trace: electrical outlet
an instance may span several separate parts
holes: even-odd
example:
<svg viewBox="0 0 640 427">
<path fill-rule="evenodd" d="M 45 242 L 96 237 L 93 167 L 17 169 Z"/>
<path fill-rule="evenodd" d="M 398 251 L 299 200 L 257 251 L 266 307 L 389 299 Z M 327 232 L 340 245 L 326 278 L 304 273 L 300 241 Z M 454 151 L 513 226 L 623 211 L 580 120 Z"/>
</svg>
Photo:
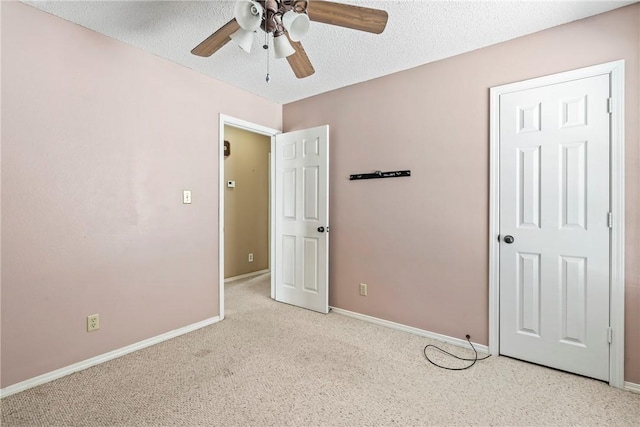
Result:
<svg viewBox="0 0 640 427">
<path fill-rule="evenodd" d="M 361 296 L 367 296 L 367 284 L 364 283 L 360 283 L 360 285 L 359 292 Z"/>
<path fill-rule="evenodd" d="M 249 253 L 248 256 L 248 262 L 252 262 L 254 261 L 254 257 L 253 253 Z"/>
<path fill-rule="evenodd" d="M 183 204 L 190 204 L 192 203 L 191 192 L 190 190 L 184 190 L 183 193 Z"/>
<path fill-rule="evenodd" d="M 99 314 L 95 314 L 87 317 L 87 332 L 89 332 L 94 331 L 99 329 Z"/>
</svg>

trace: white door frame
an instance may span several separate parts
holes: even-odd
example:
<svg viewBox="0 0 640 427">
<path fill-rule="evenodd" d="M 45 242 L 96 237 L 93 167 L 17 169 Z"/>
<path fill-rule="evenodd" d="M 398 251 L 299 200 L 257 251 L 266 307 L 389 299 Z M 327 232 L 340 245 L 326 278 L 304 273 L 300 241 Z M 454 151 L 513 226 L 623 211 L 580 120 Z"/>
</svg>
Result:
<svg viewBox="0 0 640 427">
<path fill-rule="evenodd" d="M 489 350 L 491 354 L 499 355 L 499 306 L 500 284 L 499 254 L 500 248 L 498 240 L 500 219 L 499 214 L 499 173 L 500 169 L 499 128 L 499 97 L 504 94 L 606 74 L 611 76 L 611 93 L 612 103 L 611 126 L 611 167 L 610 200 L 613 219 L 613 227 L 611 231 L 610 290 L 610 326 L 613 330 L 613 338 L 610 348 L 610 386 L 624 389 L 624 300 L 625 284 L 624 280 L 625 232 L 624 195 L 625 191 L 624 172 L 624 89 L 624 78 L 625 60 L 621 60 L 584 68 L 490 88 L 490 194 L 489 255 Z"/>
<path fill-rule="evenodd" d="M 225 290 L 224 277 L 224 202 L 225 186 L 226 182 L 224 176 L 224 127 L 226 125 L 271 137 L 271 152 L 274 153 L 275 135 L 282 133 L 282 131 L 253 123 L 245 120 L 222 114 L 219 114 L 219 121 L 219 216 L 219 316 L 220 320 L 224 320 L 224 292 Z M 271 288 L 271 298 L 275 298 L 275 293 L 273 275 L 275 249 L 274 248 L 273 233 L 269 232 L 270 269 L 272 273 Z M 270 176 L 270 197 L 273 193 L 274 177 L 273 156 L 270 156 L 270 166 L 269 170 Z M 269 213 L 270 230 L 274 230 L 274 221 L 273 206 L 270 200 Z"/>
</svg>

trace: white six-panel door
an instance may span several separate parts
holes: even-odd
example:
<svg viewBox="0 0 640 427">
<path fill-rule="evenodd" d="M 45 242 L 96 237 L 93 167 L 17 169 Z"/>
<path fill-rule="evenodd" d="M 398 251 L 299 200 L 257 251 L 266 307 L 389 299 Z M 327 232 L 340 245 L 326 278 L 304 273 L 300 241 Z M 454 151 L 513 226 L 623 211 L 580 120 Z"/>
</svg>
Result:
<svg viewBox="0 0 640 427">
<path fill-rule="evenodd" d="M 500 95 L 500 353 L 509 356 L 603 380 L 609 380 L 609 293 L 610 289 L 609 176 L 610 121 L 607 108 L 610 91 L 609 74 Z"/>
<path fill-rule="evenodd" d="M 275 145 L 275 232 L 275 300 L 324 313 L 328 313 L 328 243 L 329 219 L 328 190 L 329 132 L 328 125 L 314 128 L 277 135 Z"/>
</svg>

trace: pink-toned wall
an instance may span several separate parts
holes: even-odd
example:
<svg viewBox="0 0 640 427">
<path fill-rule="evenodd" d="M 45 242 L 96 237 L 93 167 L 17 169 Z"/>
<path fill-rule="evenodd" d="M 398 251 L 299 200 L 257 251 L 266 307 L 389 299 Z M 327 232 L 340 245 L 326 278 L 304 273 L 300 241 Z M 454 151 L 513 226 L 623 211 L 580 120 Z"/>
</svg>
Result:
<svg viewBox="0 0 640 427">
<path fill-rule="evenodd" d="M 291 130 L 328 123 L 332 129 L 331 305 L 454 336 L 470 333 L 477 342 L 487 343 L 488 131 L 488 87 L 618 59 L 626 59 L 627 214 L 626 277 L 626 380 L 640 384 L 640 175 L 639 108 L 640 4 L 439 62 L 281 107 L 275 104 L 19 3 L 0 2 L 2 35 L 1 226 L 1 377 L 0 388 L 218 314 L 217 156 L 218 116 L 220 112 L 272 127 Z M 389 170 L 412 168 L 412 178 L 349 183 L 348 173 L 378 169 Z M 102 329 L 93 333 L 85 333 L 85 317 L 98 311 Z M 181 190 L 193 190 L 193 205 L 181 205 Z M 359 282 L 369 283 L 369 297 L 357 296 Z"/>
<path fill-rule="evenodd" d="M 218 114 L 223 113 L 274 128 L 282 128 L 281 106 L 17 2 L 2 2 L 2 225 L 1 388 L 15 383 L 219 314 L 218 287 Z M 86 333 L 86 315 L 100 313 L 100 331 Z M 193 204 L 182 205 L 182 189 L 192 190 Z"/>
<path fill-rule="evenodd" d="M 285 132 L 329 123 L 331 130 L 330 184 L 331 188 L 330 305 L 459 338 L 469 333 L 474 341 L 487 344 L 488 340 L 489 104 L 489 87 L 620 59 L 626 59 L 626 332 L 625 376 L 628 381 L 640 383 L 640 169 L 639 112 L 640 3 L 604 14 L 353 86 L 285 105 L 283 115 Z M 349 182 L 350 173 L 410 168 L 411 178 Z M 361 281 L 369 285 L 367 298 L 358 295 L 358 285 Z"/>
</svg>

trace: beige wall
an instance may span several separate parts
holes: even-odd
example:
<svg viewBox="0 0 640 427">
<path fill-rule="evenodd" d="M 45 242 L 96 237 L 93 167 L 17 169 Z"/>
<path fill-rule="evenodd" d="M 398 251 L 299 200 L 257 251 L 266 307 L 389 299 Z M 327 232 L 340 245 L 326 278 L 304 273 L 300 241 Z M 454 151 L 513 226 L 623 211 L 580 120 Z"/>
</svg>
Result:
<svg viewBox="0 0 640 427">
<path fill-rule="evenodd" d="M 626 59 L 626 380 L 640 384 L 640 197 L 639 101 L 640 3 L 615 11 L 423 66 L 293 103 L 284 106 L 284 130 L 289 131 L 325 124 L 331 125 L 331 188 L 330 305 L 459 338 L 469 333 L 474 341 L 487 344 L 488 339 L 489 91 L 490 87 L 615 60 Z M 411 178 L 349 182 L 346 178 L 350 173 L 410 168 Z M 360 281 L 369 285 L 367 298 L 357 295 Z"/>
<path fill-rule="evenodd" d="M 232 277 L 269 268 L 269 167 L 270 137 L 225 125 L 224 133 L 225 139 L 231 143 L 231 155 L 224 159 L 225 181 L 235 180 L 236 188 L 225 187 L 225 215 L 224 270 L 225 278 Z M 248 253 L 254 253 L 254 262 L 248 262 Z"/>
<path fill-rule="evenodd" d="M 2 2 L 2 216 L 1 387 L 6 386 L 214 316 L 219 315 L 218 258 L 218 115 L 222 113 L 277 129 L 281 127 L 281 106 L 20 3 Z M 86 315 L 100 313 L 100 331 L 86 333 Z M 193 204 L 182 205 L 182 189 L 192 190 Z"/>
</svg>

